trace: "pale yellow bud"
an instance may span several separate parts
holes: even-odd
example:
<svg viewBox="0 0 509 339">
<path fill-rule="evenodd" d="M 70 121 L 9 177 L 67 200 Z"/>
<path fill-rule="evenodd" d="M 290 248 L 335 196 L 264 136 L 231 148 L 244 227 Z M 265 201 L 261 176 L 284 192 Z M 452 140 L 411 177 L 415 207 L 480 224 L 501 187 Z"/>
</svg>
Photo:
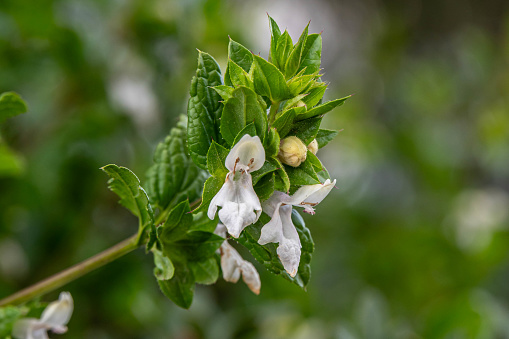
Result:
<svg viewBox="0 0 509 339">
<path fill-rule="evenodd" d="M 291 136 L 284 139 L 280 141 L 280 148 L 278 156 L 283 163 L 293 167 L 298 167 L 302 162 L 306 160 L 307 149 L 305 144 L 296 136 Z"/>
<path fill-rule="evenodd" d="M 318 150 L 318 144 L 316 139 L 312 139 L 314 140 L 307 146 L 307 149 L 315 155 L 316 155 L 316 154 Z"/>
</svg>

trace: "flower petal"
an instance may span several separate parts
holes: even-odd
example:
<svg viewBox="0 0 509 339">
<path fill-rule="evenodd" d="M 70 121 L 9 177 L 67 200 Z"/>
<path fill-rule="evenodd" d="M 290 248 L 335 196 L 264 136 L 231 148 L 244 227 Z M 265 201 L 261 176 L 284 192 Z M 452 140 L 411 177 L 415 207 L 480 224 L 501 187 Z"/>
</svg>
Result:
<svg viewBox="0 0 509 339">
<path fill-rule="evenodd" d="M 225 165 L 230 172 L 241 169 L 246 170 L 249 172 L 255 171 L 261 168 L 265 161 L 265 151 L 259 137 L 246 134 L 239 141 L 231 150 L 226 158 Z M 236 166 L 237 159 L 239 160 Z"/>
<path fill-rule="evenodd" d="M 283 266 L 290 276 L 294 277 L 297 273 L 300 260 L 301 250 L 301 245 L 299 237 L 295 227 L 291 219 L 292 205 L 284 205 L 280 201 L 272 214 L 272 219 L 262 228 L 260 238 L 258 241 L 259 244 L 264 245 L 268 243 L 279 243 L 277 250 L 278 255 Z M 273 206 L 272 204 L 264 204 L 264 207 Z"/>
<path fill-rule="evenodd" d="M 279 245 L 277 249 L 277 253 L 280 260 L 287 273 L 293 278 L 297 274 L 300 261 L 301 252 L 301 248 L 300 241 L 298 243 L 292 240 L 284 239 Z"/>
<path fill-rule="evenodd" d="M 69 321 L 73 312 L 73 300 L 71 294 L 68 292 L 61 292 L 59 298 L 59 300 L 54 302 L 50 303 L 43 312 L 41 316 L 41 322 L 46 324 L 52 328 L 66 332 L 63 328 Z"/>
<path fill-rule="evenodd" d="M 259 294 L 261 284 L 259 275 L 254 266 L 249 262 L 243 259 L 233 246 L 231 246 L 226 240 L 221 246 L 220 250 L 221 252 L 221 268 L 223 273 L 223 277 L 225 281 L 236 283 L 239 279 L 241 274 L 244 282 L 255 294 Z"/>
<path fill-rule="evenodd" d="M 336 179 L 332 182 L 328 178 L 323 184 L 307 185 L 300 187 L 291 197 L 290 204 L 297 206 L 304 207 L 306 213 L 314 214 L 313 206 L 317 205 L 319 203 L 327 196 L 334 186 L 336 182 Z"/>
<path fill-rule="evenodd" d="M 209 207 L 208 218 L 213 219 L 218 206 L 222 207 L 218 214 L 221 221 L 233 237 L 238 238 L 245 227 L 256 222 L 261 214 L 262 209 L 258 198 L 253 188 L 251 175 L 247 172 L 238 174 L 237 180 L 233 180 L 235 176 L 230 173 L 227 177 L 225 183 L 221 189 L 212 200 Z"/>
<path fill-rule="evenodd" d="M 226 241 L 221 245 L 220 252 L 221 250 L 221 267 L 223 274 L 224 280 L 230 282 L 235 283 L 239 280 L 241 271 L 240 273 L 239 263 L 242 259 L 236 250 Z"/>
<path fill-rule="evenodd" d="M 252 292 L 258 295 L 260 293 L 261 283 L 259 275 L 256 269 L 253 264 L 245 260 L 243 260 L 241 264 L 240 269 L 242 273 L 242 277 L 245 284 L 249 287 Z"/>
<path fill-rule="evenodd" d="M 32 318 L 21 318 L 14 323 L 12 332 L 12 336 L 17 339 L 48 339 L 47 332 L 48 327 L 38 319 Z"/>
</svg>

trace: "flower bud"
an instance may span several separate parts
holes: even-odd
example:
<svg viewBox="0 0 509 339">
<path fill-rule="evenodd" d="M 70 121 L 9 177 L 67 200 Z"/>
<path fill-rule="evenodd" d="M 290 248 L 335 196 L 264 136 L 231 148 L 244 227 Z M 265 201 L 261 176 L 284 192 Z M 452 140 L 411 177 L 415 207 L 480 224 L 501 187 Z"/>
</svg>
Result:
<svg viewBox="0 0 509 339">
<path fill-rule="evenodd" d="M 318 150 L 318 144 L 316 139 L 312 139 L 314 140 L 307 146 L 307 149 L 315 155 L 316 155 L 316 154 Z"/>
<path fill-rule="evenodd" d="M 296 136 L 292 136 L 282 139 L 280 143 L 280 148 L 278 156 L 283 163 L 293 167 L 298 167 L 302 162 L 306 160 L 307 149 L 305 144 Z"/>
</svg>

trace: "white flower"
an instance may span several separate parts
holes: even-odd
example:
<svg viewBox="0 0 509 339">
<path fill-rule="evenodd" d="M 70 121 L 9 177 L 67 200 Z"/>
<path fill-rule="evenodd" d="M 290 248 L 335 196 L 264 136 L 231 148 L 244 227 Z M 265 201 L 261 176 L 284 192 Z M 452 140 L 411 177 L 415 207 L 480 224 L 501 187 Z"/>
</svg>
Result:
<svg viewBox="0 0 509 339">
<path fill-rule="evenodd" d="M 51 303 L 46 307 L 42 314 L 40 319 L 32 318 L 24 318 L 20 319 L 14 324 L 12 334 L 14 338 L 21 339 L 48 339 L 47 331 L 51 330 L 52 332 L 60 334 L 65 333 L 67 329 L 66 325 L 69 321 L 73 311 L 73 300 L 69 292 L 62 292 L 59 296 L 59 300 Z"/>
<path fill-rule="evenodd" d="M 219 249 L 221 256 L 221 267 L 224 280 L 229 282 L 236 283 L 242 274 L 243 280 L 253 293 L 258 295 L 261 287 L 261 283 L 259 275 L 254 266 L 250 262 L 243 259 L 233 246 L 230 245 L 226 239 Z M 226 227 L 219 223 L 214 233 L 226 238 Z"/>
<path fill-rule="evenodd" d="M 323 184 L 309 185 L 301 187 L 291 196 L 281 192 L 276 191 L 270 198 L 263 203 L 263 211 L 272 217 L 270 221 L 262 228 L 260 237 L 258 241 L 262 246 L 268 243 L 279 243 L 277 253 L 285 269 L 290 276 L 294 277 L 297 273 L 301 254 L 301 243 L 296 229 L 291 219 L 292 205 L 303 207 L 306 213 L 314 214 L 314 207 L 325 198 L 337 181 L 335 179 L 332 183 L 328 178 Z"/>
<path fill-rule="evenodd" d="M 219 192 L 215 195 L 210 204 L 207 215 L 210 219 L 214 219 L 218 206 L 222 207 L 218 214 L 221 221 L 226 227 L 228 231 L 233 237 L 238 238 L 245 227 L 256 222 L 261 214 L 262 209 L 258 198 L 253 188 L 252 179 L 250 172 L 255 171 L 261 168 L 265 161 L 265 151 L 258 136 L 252 137 L 246 134 L 241 139 L 230 151 L 225 161 L 225 165 L 230 172 L 226 175 L 225 182 Z"/>
</svg>

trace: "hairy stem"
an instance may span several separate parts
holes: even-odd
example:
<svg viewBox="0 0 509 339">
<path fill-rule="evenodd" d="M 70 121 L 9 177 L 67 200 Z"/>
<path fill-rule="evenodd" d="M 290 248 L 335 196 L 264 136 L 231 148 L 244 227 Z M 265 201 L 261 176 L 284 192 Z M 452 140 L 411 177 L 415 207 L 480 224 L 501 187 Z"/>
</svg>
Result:
<svg viewBox="0 0 509 339">
<path fill-rule="evenodd" d="M 127 239 L 96 255 L 86 260 L 48 278 L 22 290 L 12 295 L 0 300 L 0 306 L 19 304 L 30 300 L 36 297 L 50 292 L 61 287 L 66 284 L 92 271 L 109 263 L 138 248 L 137 241 L 138 235 L 136 234 Z"/>
<path fill-rule="evenodd" d="M 275 121 L 275 117 L 277 113 L 279 106 L 279 102 L 273 102 L 270 107 L 269 115 L 268 117 L 268 121 L 269 127 L 272 126 L 273 122 Z"/>
</svg>

